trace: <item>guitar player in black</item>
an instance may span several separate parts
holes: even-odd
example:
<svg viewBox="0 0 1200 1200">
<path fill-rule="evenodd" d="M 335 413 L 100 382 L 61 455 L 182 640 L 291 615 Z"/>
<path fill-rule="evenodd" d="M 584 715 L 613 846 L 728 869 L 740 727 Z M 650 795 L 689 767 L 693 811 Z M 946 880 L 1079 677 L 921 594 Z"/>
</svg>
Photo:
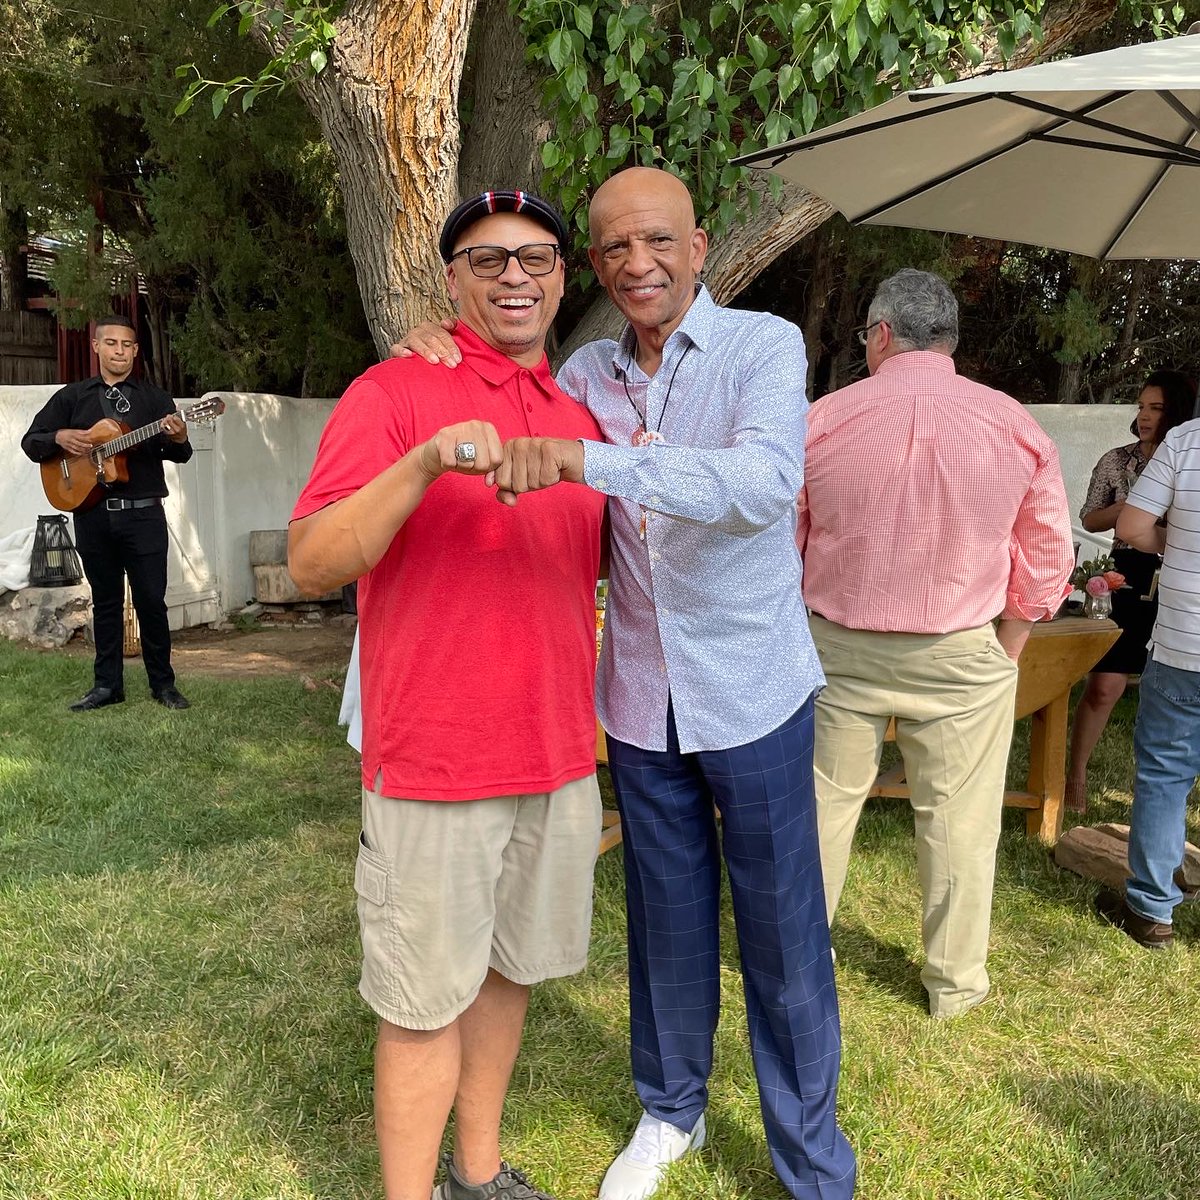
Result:
<svg viewBox="0 0 1200 1200">
<path fill-rule="evenodd" d="M 168 532 L 162 500 L 168 494 L 162 462 L 187 463 L 193 452 L 184 423 L 167 392 L 130 376 L 138 350 L 135 328 L 125 316 L 107 316 L 97 322 L 92 345 L 100 363 L 100 375 L 59 389 L 37 415 L 20 443 L 24 453 L 38 463 L 60 454 L 83 455 L 92 447 L 86 431 L 106 416 L 135 429 L 162 419 L 164 431 L 127 451 L 128 482 L 113 482 L 95 506 L 74 512 L 75 540 L 92 593 L 95 648 L 94 686 L 69 709 L 86 712 L 123 701 L 123 632 L 124 580 L 127 575 L 139 623 L 143 658 L 153 699 L 171 709 L 184 709 L 191 706 L 175 685 L 166 603 Z"/>
</svg>

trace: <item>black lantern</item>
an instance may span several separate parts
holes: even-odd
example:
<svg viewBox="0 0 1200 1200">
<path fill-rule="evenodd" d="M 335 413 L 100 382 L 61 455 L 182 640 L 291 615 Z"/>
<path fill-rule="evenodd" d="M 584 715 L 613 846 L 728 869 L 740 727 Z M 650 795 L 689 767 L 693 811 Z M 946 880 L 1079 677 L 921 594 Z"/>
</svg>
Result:
<svg viewBox="0 0 1200 1200">
<path fill-rule="evenodd" d="M 83 574 L 80 562 L 69 533 L 66 515 L 38 516 L 33 546 L 30 573 L 30 586 L 50 587 L 75 585 L 81 582 Z"/>
</svg>

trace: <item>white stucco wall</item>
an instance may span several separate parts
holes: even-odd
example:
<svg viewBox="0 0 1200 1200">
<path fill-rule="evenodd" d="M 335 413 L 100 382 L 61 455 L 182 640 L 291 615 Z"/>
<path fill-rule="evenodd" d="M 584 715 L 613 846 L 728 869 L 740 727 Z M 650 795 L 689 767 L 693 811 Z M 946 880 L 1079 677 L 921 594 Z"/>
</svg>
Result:
<svg viewBox="0 0 1200 1200">
<path fill-rule="evenodd" d="M 323 427 L 336 401 L 325 399 L 303 399 L 263 394 L 213 392 L 227 403 L 227 411 L 215 426 L 215 470 L 217 474 L 217 523 L 222 532 L 217 548 L 217 569 L 224 609 L 228 612 L 241 607 L 253 596 L 253 575 L 249 562 L 249 533 L 253 530 L 286 528 L 295 501 L 308 477 Z"/>
<path fill-rule="evenodd" d="M 167 508 L 172 538 L 168 601 L 174 626 L 201 623 L 242 607 L 253 595 L 253 577 L 248 558 L 249 532 L 255 529 L 285 529 L 296 496 L 306 481 L 322 429 L 335 400 L 301 399 L 263 394 L 216 392 L 228 409 L 212 429 L 194 428 L 191 436 L 198 453 L 185 465 L 164 464 L 172 495 Z M 1135 411 L 1132 406 L 1078 406 L 1034 405 L 1028 410 L 1058 445 L 1072 519 L 1076 523 L 1093 465 L 1103 452 L 1132 440 L 1127 427 Z M 39 514 L 53 512 L 42 493 L 36 467 L 20 452 L 19 441 L 35 414 L 54 391 L 55 387 L 0 387 L 0 536 L 34 524 Z"/>
</svg>

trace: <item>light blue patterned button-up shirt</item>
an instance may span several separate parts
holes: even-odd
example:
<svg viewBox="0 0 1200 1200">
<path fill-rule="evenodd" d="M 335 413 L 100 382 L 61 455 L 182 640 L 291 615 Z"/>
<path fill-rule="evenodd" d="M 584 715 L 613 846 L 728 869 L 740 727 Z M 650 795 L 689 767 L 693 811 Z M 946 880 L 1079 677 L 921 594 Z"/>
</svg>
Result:
<svg viewBox="0 0 1200 1200">
<path fill-rule="evenodd" d="M 611 497 L 612 554 L 606 627 L 597 678 L 597 712 L 606 730 L 620 740 L 650 750 L 666 750 L 667 700 L 671 697 L 681 752 L 722 749 L 752 741 L 782 724 L 824 680 L 811 639 L 801 595 L 801 564 L 795 542 L 796 498 L 803 482 L 806 359 L 798 328 L 772 315 L 720 308 L 702 286 L 678 329 L 668 338 L 657 374 L 648 378 L 636 363 L 634 334 L 590 344 L 573 354 L 557 376 L 561 388 L 589 406 L 610 444 L 585 441 L 585 481 Z M 637 448 L 631 443 L 645 413 L 649 429 L 660 429 L 665 442 Z M 643 508 L 647 516 L 644 541 L 640 536 Z"/>
</svg>

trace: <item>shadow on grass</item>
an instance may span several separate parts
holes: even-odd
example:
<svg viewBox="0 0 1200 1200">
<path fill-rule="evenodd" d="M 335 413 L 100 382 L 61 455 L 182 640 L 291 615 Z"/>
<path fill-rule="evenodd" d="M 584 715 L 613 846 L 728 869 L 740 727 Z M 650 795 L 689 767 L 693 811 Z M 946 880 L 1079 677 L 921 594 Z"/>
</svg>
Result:
<svg viewBox="0 0 1200 1200">
<path fill-rule="evenodd" d="M 1055 1136 L 1072 1144 L 1074 1168 L 1054 1191 L 1061 1200 L 1192 1200 L 1200 1174 L 1200 1103 L 1182 1094 L 1168 1094 L 1137 1083 L 1105 1078 L 1082 1070 L 1051 1077 L 1024 1075 L 1009 1076 L 1004 1085 Z"/>
<path fill-rule="evenodd" d="M 834 943 L 838 958 L 838 965 L 846 970 L 863 976 L 880 989 L 891 993 L 904 1003 L 924 1013 L 928 1013 L 928 996 L 920 980 L 921 964 L 900 944 L 882 940 L 861 924 L 837 920 L 834 926 Z M 914 913 L 914 920 L 919 922 L 919 913 Z"/>
</svg>

